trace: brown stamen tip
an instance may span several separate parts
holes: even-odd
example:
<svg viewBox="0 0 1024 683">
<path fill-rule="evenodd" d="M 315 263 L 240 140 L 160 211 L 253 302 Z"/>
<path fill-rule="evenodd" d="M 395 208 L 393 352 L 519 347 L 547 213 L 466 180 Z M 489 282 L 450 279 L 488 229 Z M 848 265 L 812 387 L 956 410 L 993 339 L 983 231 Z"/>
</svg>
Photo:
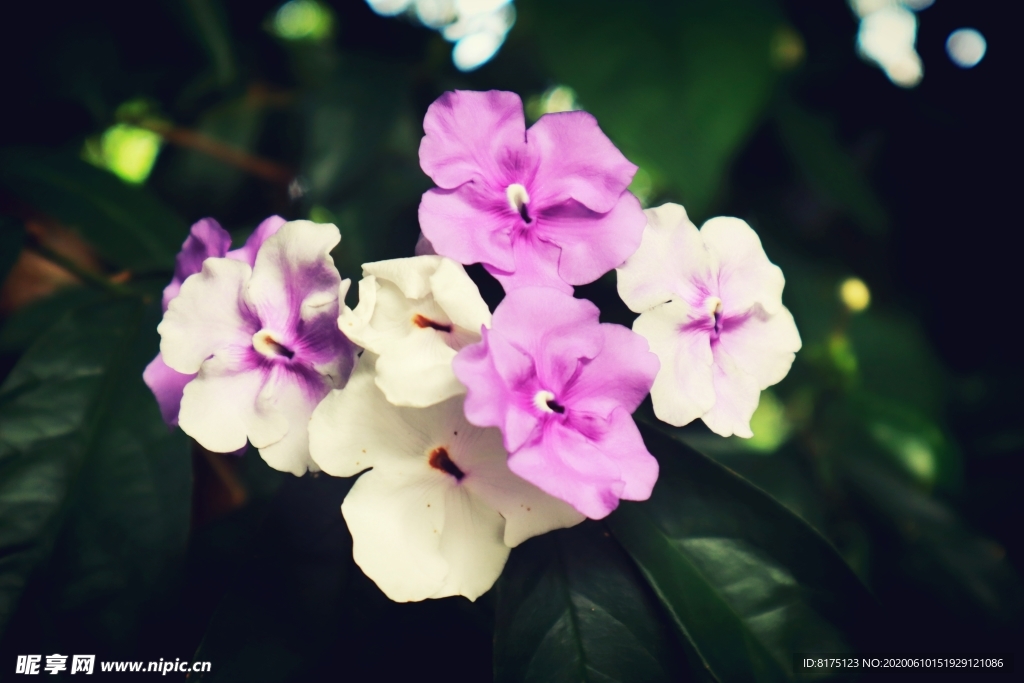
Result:
<svg viewBox="0 0 1024 683">
<path fill-rule="evenodd" d="M 433 467 L 453 477 L 458 481 L 461 481 L 465 475 L 459 468 L 450 458 L 447 451 L 444 447 L 438 447 L 431 452 L 429 458 L 429 464 Z"/>
<path fill-rule="evenodd" d="M 424 329 L 429 328 L 446 333 L 450 333 L 453 327 L 449 324 L 443 324 L 432 320 L 420 314 L 416 314 L 413 318 L 413 323 L 419 327 Z"/>
</svg>

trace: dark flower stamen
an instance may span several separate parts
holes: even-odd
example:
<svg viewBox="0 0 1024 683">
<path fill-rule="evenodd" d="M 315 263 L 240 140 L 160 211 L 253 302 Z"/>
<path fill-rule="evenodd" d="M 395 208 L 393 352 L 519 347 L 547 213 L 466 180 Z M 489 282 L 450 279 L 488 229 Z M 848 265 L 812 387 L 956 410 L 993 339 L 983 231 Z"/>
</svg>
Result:
<svg viewBox="0 0 1024 683">
<path fill-rule="evenodd" d="M 450 458 L 447 451 L 444 447 L 437 447 L 429 454 L 429 464 L 433 467 L 453 477 L 458 481 L 461 481 L 465 475 L 461 470 Z"/>
<path fill-rule="evenodd" d="M 449 324 L 443 324 L 432 320 L 420 314 L 416 314 L 413 318 L 413 323 L 419 327 L 424 329 L 428 328 L 447 333 L 451 333 L 453 327 Z"/>
</svg>

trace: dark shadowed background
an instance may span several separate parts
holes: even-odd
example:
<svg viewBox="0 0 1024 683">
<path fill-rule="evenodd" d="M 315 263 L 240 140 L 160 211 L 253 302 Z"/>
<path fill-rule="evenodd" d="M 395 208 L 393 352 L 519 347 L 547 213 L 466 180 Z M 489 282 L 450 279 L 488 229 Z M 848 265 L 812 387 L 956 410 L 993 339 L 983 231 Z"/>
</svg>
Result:
<svg viewBox="0 0 1024 683">
<path fill-rule="evenodd" d="M 516 584 L 553 540 L 537 540 L 514 552 L 500 588 L 471 603 L 461 598 L 408 605 L 391 604 L 351 562 L 350 541 L 338 509 L 351 481 L 274 473 L 252 451 L 242 459 L 205 452 L 164 427 L 139 373 L 156 351 L 159 294 L 191 222 L 212 215 L 240 240 L 268 214 L 336 223 L 344 238 L 334 257 L 343 276 L 358 279 L 363 262 L 413 255 L 420 195 L 431 186 L 416 157 L 426 107 L 445 90 L 499 88 L 520 93 L 530 119 L 568 107 L 585 108 L 641 171 L 632 187 L 646 206 L 679 201 L 697 224 L 717 214 L 748 220 L 788 278 L 784 296 L 805 341 L 790 376 L 761 397 L 752 442 L 716 437 L 700 426 L 661 430 L 750 481 L 826 537 L 883 606 L 877 622 L 859 624 L 896 652 L 1010 652 L 1021 645 L 1024 436 L 1020 395 L 1024 372 L 1016 324 L 1021 288 L 1019 189 L 1019 26 L 1006 2 L 941 0 L 918 13 L 923 81 L 902 89 L 855 52 L 858 19 L 844 0 L 515 1 L 516 21 L 495 58 L 470 73 L 454 68 L 449 41 L 409 16 L 380 17 L 362 0 L 307 1 L 289 24 L 281 2 L 261 0 L 114 1 L 99 3 L 7 2 L 0 48 L 5 95 L 0 126 L 0 454 L 0 680 L 12 675 L 16 654 L 93 653 L 102 659 L 200 659 L 215 663 L 208 680 L 421 680 L 530 680 L 503 599 L 535 584 Z M 554 535 L 580 556 L 638 582 L 637 566 L 596 522 Z M 984 33 L 989 50 L 976 68 L 958 68 L 946 54 L 946 36 L 964 26 Z M 630 324 L 633 316 L 617 298 L 612 274 L 578 292 L 599 304 L 605 320 Z M 480 268 L 469 268 L 493 308 L 502 291 Z M 715 665 L 697 641 L 677 665 L 699 680 L 696 652 Z M 665 633 L 676 633 L 651 592 L 642 594 Z M 561 574 L 567 582 L 603 581 L 569 565 Z M 606 680 L 567 673 L 537 663 L 553 680 Z M 754 656 L 740 646 L 721 660 Z M 632 527 L 620 517 L 611 532 Z"/>
</svg>

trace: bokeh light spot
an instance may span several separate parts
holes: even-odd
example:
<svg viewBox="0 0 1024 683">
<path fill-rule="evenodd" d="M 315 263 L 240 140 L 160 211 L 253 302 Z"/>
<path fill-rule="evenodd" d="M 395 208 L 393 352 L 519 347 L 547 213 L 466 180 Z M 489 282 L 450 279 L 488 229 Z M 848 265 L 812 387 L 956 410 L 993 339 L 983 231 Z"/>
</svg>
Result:
<svg viewBox="0 0 1024 683">
<path fill-rule="evenodd" d="M 273 30 L 276 35 L 285 40 L 320 40 L 329 36 L 333 30 L 333 16 L 329 9 L 315 0 L 291 0 L 279 8 L 273 18 Z"/>
<path fill-rule="evenodd" d="M 792 425 L 787 416 L 785 406 L 771 390 L 766 390 L 761 392 L 759 403 L 751 419 L 751 430 L 754 436 L 745 442 L 746 446 L 752 450 L 764 453 L 770 453 L 776 451 L 788 438 L 792 431 Z"/>
<path fill-rule="evenodd" d="M 105 131 L 100 138 L 87 143 L 82 157 L 94 165 L 109 170 L 126 182 L 134 184 L 143 184 L 151 173 L 162 143 L 160 136 L 154 132 L 126 124 L 116 124 Z"/>
<path fill-rule="evenodd" d="M 576 93 L 571 87 L 564 85 L 557 85 L 550 88 L 540 95 L 535 95 L 529 98 L 526 103 L 526 113 L 531 120 L 539 119 L 544 114 L 579 110 Z"/>
<path fill-rule="evenodd" d="M 860 279 L 855 277 L 851 277 L 842 282 L 839 289 L 839 296 L 844 305 L 852 312 L 860 312 L 869 307 L 871 298 L 870 291 L 866 284 Z"/>
<path fill-rule="evenodd" d="M 857 39 L 858 49 L 862 56 L 878 64 L 893 83 L 906 88 L 915 87 L 923 78 L 923 64 L 915 49 L 917 30 L 917 19 L 914 13 L 900 5 L 893 5 L 872 11 L 864 16 L 861 21 Z"/>
<path fill-rule="evenodd" d="M 770 56 L 773 66 L 781 70 L 789 70 L 799 65 L 804 60 L 806 49 L 802 36 L 790 26 L 781 26 L 773 34 L 770 45 Z"/>
<path fill-rule="evenodd" d="M 964 28 L 952 32 L 946 42 L 946 50 L 949 57 L 956 65 L 966 69 L 976 66 L 983 58 L 987 49 L 987 42 L 980 32 L 974 29 Z"/>
</svg>

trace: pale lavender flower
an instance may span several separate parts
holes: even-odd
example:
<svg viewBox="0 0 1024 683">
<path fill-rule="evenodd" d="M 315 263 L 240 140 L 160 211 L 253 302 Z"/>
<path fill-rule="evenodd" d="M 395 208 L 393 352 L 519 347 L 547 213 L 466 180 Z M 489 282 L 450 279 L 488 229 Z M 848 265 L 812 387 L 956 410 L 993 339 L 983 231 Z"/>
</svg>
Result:
<svg viewBox="0 0 1024 683">
<path fill-rule="evenodd" d="M 163 291 L 162 310 L 166 312 L 169 302 L 177 296 L 184 281 L 190 276 L 200 271 L 205 259 L 225 257 L 245 262 L 253 266 L 260 246 L 284 224 L 285 220 L 278 216 L 272 216 L 262 221 L 240 249 L 228 251 L 232 239 L 214 218 L 204 218 L 194 224 L 177 257 L 172 280 Z M 185 385 L 194 378 L 195 374 L 180 373 L 167 366 L 159 352 L 144 370 L 143 379 L 156 398 L 164 420 L 170 428 L 177 425 L 181 399 Z"/>
<path fill-rule="evenodd" d="M 208 258 L 199 273 L 186 279 L 159 327 L 162 356 L 170 368 L 184 374 L 198 373 L 185 387 L 179 415 L 180 427 L 204 447 L 215 452 L 233 452 L 249 441 L 272 467 L 300 475 L 314 465 L 309 457 L 307 422 L 317 403 L 332 389 L 344 387 L 353 365 L 355 348 L 338 329 L 339 299 L 343 299 L 349 281 L 342 283 L 329 254 L 341 239 L 334 225 L 297 221 L 285 224 L 259 248 L 253 268 L 243 261 L 225 258 Z"/>
<path fill-rule="evenodd" d="M 632 328 L 647 339 L 662 365 L 651 391 L 656 416 L 677 427 L 700 417 L 711 430 L 723 436 L 751 437 L 750 420 L 758 404 L 760 391 L 784 379 L 802 343 L 794 320 L 781 301 L 785 281 L 781 270 L 769 261 L 755 232 L 741 219 L 721 217 L 708 220 L 699 231 L 679 205 L 669 204 L 645 211 L 649 221 L 639 250 L 618 269 L 618 293 L 631 310 L 640 313 Z"/>
</svg>

